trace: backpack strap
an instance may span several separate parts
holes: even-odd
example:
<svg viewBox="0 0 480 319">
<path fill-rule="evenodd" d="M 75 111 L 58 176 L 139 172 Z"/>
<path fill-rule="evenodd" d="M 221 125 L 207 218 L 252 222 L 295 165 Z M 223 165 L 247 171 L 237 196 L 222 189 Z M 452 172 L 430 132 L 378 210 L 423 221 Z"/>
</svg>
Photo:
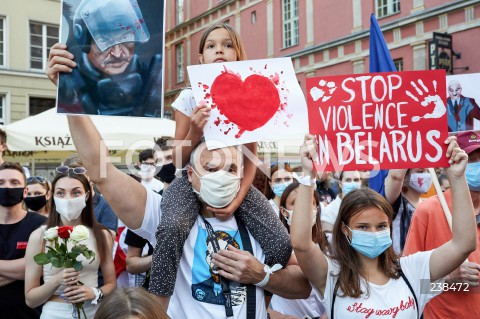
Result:
<svg viewBox="0 0 480 319">
<path fill-rule="evenodd" d="M 339 286 L 338 279 L 335 283 L 332 299 L 331 312 L 331 314 L 330 319 L 334 319 L 334 306 L 337 295 L 338 290 Z"/>
<path fill-rule="evenodd" d="M 246 284 L 247 296 L 247 309 L 246 313 L 247 315 L 247 319 L 256 319 L 256 289 L 255 285 L 251 284 Z M 248 232 L 243 223 L 235 213 L 235 217 L 237 222 L 238 228 L 242 242 L 243 248 L 254 256 L 253 250 Z"/>
<path fill-rule="evenodd" d="M 401 276 L 407 285 L 414 298 L 417 310 L 417 318 L 423 319 L 423 312 L 420 316 L 419 306 L 417 298 L 415 293 L 409 281 L 403 272 L 401 268 L 399 270 L 400 277 Z"/>
</svg>

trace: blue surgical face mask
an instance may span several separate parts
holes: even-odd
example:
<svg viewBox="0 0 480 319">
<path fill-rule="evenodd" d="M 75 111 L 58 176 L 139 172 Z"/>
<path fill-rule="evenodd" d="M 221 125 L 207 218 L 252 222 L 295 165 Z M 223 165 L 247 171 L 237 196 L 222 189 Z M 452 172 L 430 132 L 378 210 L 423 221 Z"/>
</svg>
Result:
<svg viewBox="0 0 480 319">
<path fill-rule="evenodd" d="M 351 241 L 348 236 L 345 235 L 351 246 L 360 253 L 365 256 L 372 259 L 377 257 L 381 254 L 392 244 L 392 240 L 390 236 L 390 230 L 386 229 L 382 231 L 375 232 L 371 232 L 356 230 L 351 230 L 348 226 L 346 227 L 352 231 L 352 237 Z"/>
<path fill-rule="evenodd" d="M 476 162 L 472 163 L 468 163 L 466 169 L 466 177 L 469 188 L 472 191 L 480 191 L 480 162 Z"/>
<path fill-rule="evenodd" d="M 290 186 L 290 183 L 280 183 L 282 184 L 277 184 L 273 185 L 273 191 L 276 196 L 281 197 L 284 191 L 289 184 Z"/>
<path fill-rule="evenodd" d="M 357 189 L 360 189 L 360 184 L 357 182 L 342 182 L 342 192 L 343 196 L 347 195 L 350 192 Z"/>
</svg>

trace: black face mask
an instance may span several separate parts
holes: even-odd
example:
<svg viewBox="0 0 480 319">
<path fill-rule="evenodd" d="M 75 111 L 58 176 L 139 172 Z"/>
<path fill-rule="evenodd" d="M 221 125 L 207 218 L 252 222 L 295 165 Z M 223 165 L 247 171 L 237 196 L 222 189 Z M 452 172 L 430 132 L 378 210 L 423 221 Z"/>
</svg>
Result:
<svg viewBox="0 0 480 319">
<path fill-rule="evenodd" d="M 176 167 L 175 167 L 173 163 L 168 163 L 170 164 L 163 165 L 161 169 L 157 174 L 156 176 L 159 178 L 161 182 L 167 183 L 171 183 L 175 178 Z"/>
<path fill-rule="evenodd" d="M 4 188 L 0 188 L 0 206 L 9 207 L 13 206 L 22 202 L 23 199 L 24 187 L 10 188 L 2 187 Z"/>
<path fill-rule="evenodd" d="M 41 196 L 28 197 L 24 198 L 25 206 L 26 204 L 27 208 L 33 211 L 38 211 L 45 206 L 47 201 L 46 199 L 46 195 L 39 195 Z"/>
</svg>

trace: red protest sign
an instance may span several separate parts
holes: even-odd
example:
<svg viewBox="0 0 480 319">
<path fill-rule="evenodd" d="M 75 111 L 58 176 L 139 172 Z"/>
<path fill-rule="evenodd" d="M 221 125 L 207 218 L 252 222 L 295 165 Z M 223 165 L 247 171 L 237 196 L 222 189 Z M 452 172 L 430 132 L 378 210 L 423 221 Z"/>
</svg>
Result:
<svg viewBox="0 0 480 319">
<path fill-rule="evenodd" d="M 445 94 L 446 86 L 446 76 L 444 70 L 416 71 L 363 74 L 307 78 L 307 98 L 310 133 L 317 136 L 319 158 L 316 164 L 318 170 L 332 171 L 407 168 L 422 168 L 448 166 L 448 160 L 445 155 L 446 149 L 444 142 L 448 136 Z"/>
</svg>

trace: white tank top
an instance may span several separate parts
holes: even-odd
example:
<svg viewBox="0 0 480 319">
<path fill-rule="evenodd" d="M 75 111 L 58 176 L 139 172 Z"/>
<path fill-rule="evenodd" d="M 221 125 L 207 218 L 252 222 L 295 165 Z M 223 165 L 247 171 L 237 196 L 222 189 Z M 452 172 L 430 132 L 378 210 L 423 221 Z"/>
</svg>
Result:
<svg viewBox="0 0 480 319">
<path fill-rule="evenodd" d="M 79 243 L 85 245 L 95 253 L 95 257 L 94 261 L 90 263 L 86 259 L 82 254 L 77 257 L 77 260 L 82 262 L 83 268 L 80 272 L 79 281 L 83 283 L 85 286 L 92 287 L 98 287 L 98 272 L 100 264 L 100 257 L 97 252 L 96 245 L 92 229 L 88 228 L 89 232 L 89 238 L 86 240 Z M 46 284 L 51 278 L 64 269 L 65 268 L 57 268 L 49 264 L 43 266 L 43 279 Z M 61 295 L 66 287 L 65 285 L 60 285 L 54 293 L 54 295 Z M 70 251 L 73 245 L 69 242 L 67 246 L 68 251 Z M 59 238 L 59 243 L 64 240 Z M 50 246 L 50 241 L 45 244 Z M 41 227 L 45 230 L 46 226 Z"/>
</svg>

